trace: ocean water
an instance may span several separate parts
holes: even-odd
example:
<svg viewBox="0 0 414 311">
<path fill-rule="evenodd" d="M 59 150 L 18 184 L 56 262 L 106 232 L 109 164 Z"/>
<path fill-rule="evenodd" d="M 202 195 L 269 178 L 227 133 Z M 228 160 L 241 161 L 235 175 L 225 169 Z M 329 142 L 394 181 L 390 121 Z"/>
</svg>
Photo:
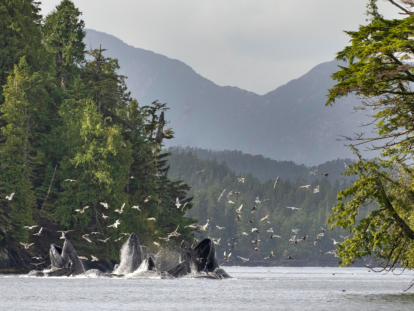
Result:
<svg viewBox="0 0 414 311">
<path fill-rule="evenodd" d="M 0 310 L 152 310 L 302 310 L 351 310 L 355 311 L 378 310 L 414 310 L 414 288 L 404 292 L 409 286 L 414 278 L 412 273 L 397 275 L 370 272 L 365 268 L 304 268 L 282 267 L 265 268 L 261 267 L 223 267 L 234 278 L 229 280 L 187 279 L 163 280 L 159 279 L 135 279 L 67 277 L 38 278 L 19 275 L 0 275 Z"/>
</svg>

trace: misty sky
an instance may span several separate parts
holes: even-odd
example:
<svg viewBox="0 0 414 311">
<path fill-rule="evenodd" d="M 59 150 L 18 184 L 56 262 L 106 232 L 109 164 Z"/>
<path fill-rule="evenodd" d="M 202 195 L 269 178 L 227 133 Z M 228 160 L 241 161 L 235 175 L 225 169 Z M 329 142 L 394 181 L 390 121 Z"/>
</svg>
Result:
<svg viewBox="0 0 414 311">
<path fill-rule="evenodd" d="M 348 39 L 342 30 L 356 30 L 359 24 L 365 23 L 365 7 L 368 0 L 202 0 L 73 0 L 83 13 L 82 19 L 86 22 L 86 27 L 111 34 L 131 45 L 158 53 L 182 61 L 193 68 L 196 72 L 218 84 L 236 86 L 262 95 L 291 80 L 299 77 L 321 62 L 332 60 L 337 52 L 348 44 Z M 381 13 L 390 18 L 398 18 L 397 9 L 383 0 L 379 2 Z M 61 0 L 42 0 L 43 15 L 50 12 Z"/>
</svg>

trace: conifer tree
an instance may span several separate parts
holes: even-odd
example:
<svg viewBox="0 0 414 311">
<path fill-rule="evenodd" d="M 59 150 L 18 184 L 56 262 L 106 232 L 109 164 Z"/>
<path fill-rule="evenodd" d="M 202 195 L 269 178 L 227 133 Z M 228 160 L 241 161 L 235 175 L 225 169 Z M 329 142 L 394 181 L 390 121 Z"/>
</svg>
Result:
<svg viewBox="0 0 414 311">
<path fill-rule="evenodd" d="M 42 144 L 42 139 L 45 119 L 45 108 L 42 104 L 47 96 L 40 74 L 34 71 L 27 63 L 23 56 L 20 63 L 16 65 L 13 73 L 9 77 L 4 89 L 5 101 L 1 108 L 1 119 L 8 124 L 2 128 L 2 134 L 5 140 L 0 146 L 1 182 L 2 193 L 15 193 L 12 200 L 8 201 L 2 198 L 3 209 L 10 217 L 7 221 L 9 225 L 6 231 L 12 239 L 27 240 L 27 230 L 22 227 L 33 222 L 33 209 L 36 203 L 33 186 L 33 182 L 36 177 L 33 172 L 43 159 L 43 154 L 39 150 L 38 146 Z"/>
<path fill-rule="evenodd" d="M 26 56 L 26 62 L 36 70 L 40 70 L 41 64 L 39 60 L 43 55 L 41 41 L 42 37 L 40 24 L 42 16 L 40 14 L 39 3 L 32 0 L 9 0 L 0 2 L 0 105 L 4 102 L 2 86 L 6 84 L 8 75 L 14 71 L 14 65 L 18 64 L 22 56 Z"/>
<path fill-rule="evenodd" d="M 65 91 L 70 80 L 79 72 L 78 68 L 84 61 L 85 44 L 82 42 L 85 36 L 84 27 L 84 23 L 80 18 L 81 12 L 77 9 L 72 1 L 68 0 L 62 0 L 55 10 L 46 17 L 44 25 L 44 38 L 45 44 L 49 51 L 55 55 L 56 69 L 56 76 L 59 80 L 60 88 Z"/>
</svg>

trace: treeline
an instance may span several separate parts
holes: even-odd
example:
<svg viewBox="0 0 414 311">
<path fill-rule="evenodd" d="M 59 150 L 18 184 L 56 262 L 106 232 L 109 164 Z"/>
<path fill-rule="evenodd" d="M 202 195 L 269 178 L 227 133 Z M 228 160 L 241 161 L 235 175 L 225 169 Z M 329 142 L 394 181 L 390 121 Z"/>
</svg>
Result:
<svg viewBox="0 0 414 311">
<path fill-rule="evenodd" d="M 171 129 L 164 130 L 166 105 L 155 102 L 147 106 L 140 106 L 127 90 L 124 76 L 117 74 L 118 60 L 106 57 L 104 47 L 88 51 L 83 41 L 85 34 L 81 13 L 70 0 L 64 0 L 45 18 L 41 17 L 39 3 L 32 0 L 11 0 L 0 3 L 0 82 L 3 87 L 0 91 L 0 248 L 6 248 L 15 266 L 25 266 L 25 253 L 22 249 L 21 242 L 35 243 L 27 252 L 45 255 L 51 242 L 58 243 L 61 235 L 57 230 L 74 230 L 66 234 L 81 255 L 93 255 L 108 259 L 117 259 L 123 239 L 122 232 L 136 232 L 145 245 L 175 230 L 178 224 L 183 238 L 190 238 L 191 230 L 183 228 L 192 222 L 174 207 L 177 196 L 191 208 L 187 184 L 168 179 L 165 158 L 167 154 L 161 152 L 163 140 L 174 137 Z M 80 237 L 91 232 L 98 232 L 91 244 Z M 108 228 L 117 220 L 121 221 L 118 228 Z M 38 229 L 29 230 L 23 227 L 36 224 Z M 42 226 L 43 230 L 40 236 L 33 236 Z M 107 237 L 112 238 L 106 243 L 97 241 Z M 114 212 L 125 204 L 122 214 Z M 139 206 L 141 212 L 130 207 Z M 157 221 L 146 221 L 153 216 Z M 101 203 L 108 203 L 108 209 Z"/>
<path fill-rule="evenodd" d="M 354 161 L 350 159 L 338 159 L 326 162 L 318 165 L 308 166 L 302 164 L 298 164 L 292 161 L 280 161 L 268 158 L 261 155 L 254 155 L 248 154 L 235 150 L 226 150 L 220 151 L 189 147 L 169 147 L 167 151 L 176 153 L 181 151 L 190 152 L 196 155 L 201 159 L 211 160 L 216 159 L 218 163 L 225 162 L 229 168 L 239 174 L 244 174 L 251 173 L 261 181 L 265 182 L 269 180 L 274 180 L 278 175 L 281 178 L 295 180 L 304 179 L 310 181 L 319 180 L 323 174 L 329 174 L 327 177 L 329 181 L 334 182 L 342 178 L 349 180 L 352 178 L 340 176 L 346 169 L 345 164 L 349 167 Z M 317 170 L 314 175 L 309 175 L 309 171 Z"/>
<path fill-rule="evenodd" d="M 251 174 L 237 174 L 225 163 L 219 163 L 216 159 L 210 160 L 201 159 L 193 152 L 182 149 L 170 149 L 172 155 L 168 157 L 169 169 L 169 177 L 174 180 L 184 180 L 192 187 L 188 194 L 193 197 L 194 208 L 185 213 L 190 217 L 199 219 L 199 225 L 204 225 L 211 216 L 212 220 L 206 231 L 200 231 L 200 237 L 222 238 L 220 244 L 216 246 L 219 258 L 223 258 L 223 251 L 233 252 L 232 260 L 234 264 L 240 264 L 241 260 L 235 255 L 248 258 L 252 261 L 263 261 L 273 250 L 276 260 L 284 260 L 290 255 L 294 260 L 336 263 L 339 259 L 330 254 L 325 256 L 326 251 L 336 250 L 332 238 L 339 242 L 344 240 L 339 235 L 345 236 L 350 233 L 337 229 L 333 231 L 329 229 L 327 220 L 332 212 L 332 207 L 337 201 L 337 193 L 349 186 L 349 182 L 342 180 L 331 182 L 326 178 L 322 176 L 308 182 L 303 179 L 293 181 L 289 179 L 279 178 L 275 187 L 275 179 L 262 182 Z M 299 229 L 296 239 L 309 235 L 305 241 L 293 244 L 289 240 L 294 234 L 291 229 Z M 236 251 L 230 251 L 228 243 L 238 242 Z M 251 241 L 260 238 L 259 251 L 253 251 L 256 246 Z M 243 204 L 240 214 L 242 221 L 234 221 L 239 214 L 235 211 Z M 321 231 L 325 235 L 314 246 L 314 241 Z M 272 234 L 281 236 L 281 238 L 267 239 Z M 251 233 L 253 227 L 259 229 L 259 234 Z M 239 240 L 227 242 L 227 240 L 238 236 Z M 257 211 L 251 213 L 253 206 L 257 206 Z M 293 210 L 286 207 L 295 207 L 301 210 Z M 298 188 L 310 184 L 309 188 Z M 244 177 L 244 183 L 238 180 Z M 261 203 L 255 203 L 257 197 Z M 259 221 L 268 215 L 268 219 Z M 267 231 L 273 227 L 273 233 Z M 325 228 L 327 232 L 322 231 L 321 227 Z M 318 188 L 320 192 L 313 193 Z M 226 228 L 220 230 L 217 226 Z M 254 223 L 247 223 L 250 219 Z M 218 200 L 223 191 L 223 196 Z M 233 195 L 228 195 L 232 191 Z M 277 171 L 273 174 L 278 175 Z"/>
</svg>

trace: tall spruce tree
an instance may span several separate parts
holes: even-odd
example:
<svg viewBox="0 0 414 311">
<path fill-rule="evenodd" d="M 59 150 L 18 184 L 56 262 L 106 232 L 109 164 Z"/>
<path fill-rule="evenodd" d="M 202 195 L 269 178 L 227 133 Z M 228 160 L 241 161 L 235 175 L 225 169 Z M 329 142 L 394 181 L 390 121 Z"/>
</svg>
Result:
<svg viewBox="0 0 414 311">
<path fill-rule="evenodd" d="M 38 59 L 45 55 L 42 52 L 43 48 L 41 44 L 42 35 L 40 26 L 42 17 L 40 14 L 39 3 L 32 0 L 9 0 L 0 2 L 0 106 L 4 100 L 2 95 L 3 91 L 1 87 L 7 83 L 7 76 L 14 71 L 14 65 L 18 64 L 22 56 L 26 56 L 26 62 L 36 70 L 40 70 L 42 64 Z"/>
<path fill-rule="evenodd" d="M 27 230 L 22 227 L 31 224 L 33 220 L 33 209 L 36 204 L 33 186 L 33 181 L 36 177 L 33 172 L 43 159 L 43 155 L 38 147 L 42 144 L 44 127 L 46 120 L 47 113 L 43 104 L 47 96 L 41 76 L 38 72 L 34 72 L 23 56 L 19 64 L 15 66 L 15 70 L 9 77 L 4 89 L 5 101 L 0 110 L 2 114 L 1 119 L 8 124 L 1 129 L 4 140 L 0 147 L 0 161 L 1 165 L 0 176 L 0 182 L 2 193 L 16 193 L 11 201 L 2 198 L 2 211 L 9 215 L 5 222 L 7 226 L 0 229 L 9 236 L 10 242 L 16 240 L 23 241 L 27 240 Z"/>
<path fill-rule="evenodd" d="M 52 13 L 47 16 L 44 23 L 44 41 L 47 48 L 55 55 L 56 69 L 56 76 L 59 80 L 60 88 L 65 91 L 70 80 L 79 73 L 79 65 L 84 62 L 84 57 L 85 45 L 83 41 L 85 36 L 84 27 L 84 23 L 80 18 L 81 13 L 75 6 L 73 2 L 69 0 L 63 0 Z"/>
</svg>

